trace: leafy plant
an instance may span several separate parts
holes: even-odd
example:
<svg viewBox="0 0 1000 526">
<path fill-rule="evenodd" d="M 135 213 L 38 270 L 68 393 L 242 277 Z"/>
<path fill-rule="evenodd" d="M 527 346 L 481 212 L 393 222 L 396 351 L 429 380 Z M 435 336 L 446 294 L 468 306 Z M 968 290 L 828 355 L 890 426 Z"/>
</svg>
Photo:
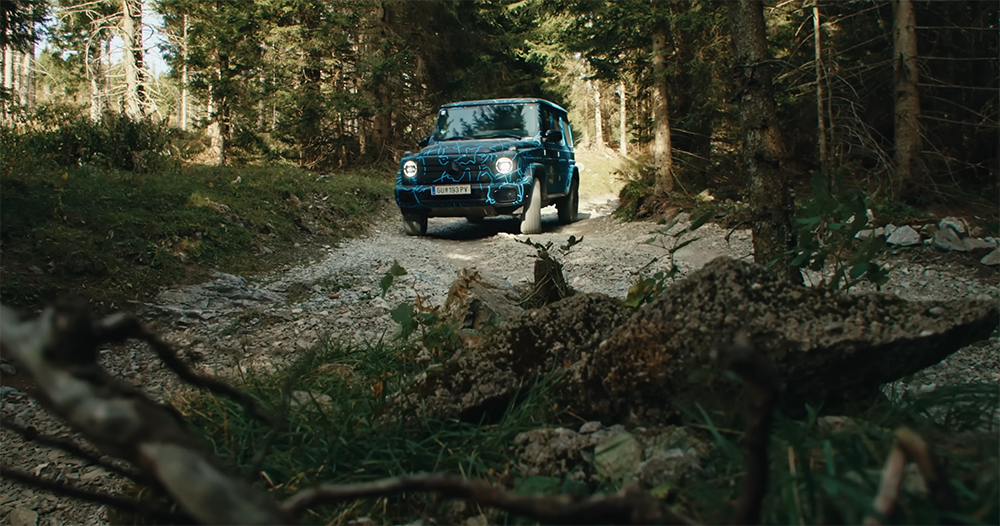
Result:
<svg viewBox="0 0 1000 526">
<path fill-rule="evenodd" d="M 663 292 L 668 284 L 674 280 L 680 271 L 674 260 L 674 254 L 681 249 L 698 240 L 698 237 L 687 237 L 714 217 L 716 213 L 714 209 L 696 217 L 685 227 L 676 232 L 671 232 L 680 222 L 679 216 L 662 227 L 650 232 L 655 235 L 648 239 L 644 243 L 662 248 L 667 252 L 666 256 L 670 264 L 669 269 L 659 271 L 648 277 L 641 278 L 629 288 L 625 302 L 626 306 L 636 308 L 649 302 Z M 643 271 L 661 259 L 657 257 L 644 266 Z M 671 240 L 668 246 L 666 239 Z"/>
<path fill-rule="evenodd" d="M 853 286 L 866 280 L 879 287 L 888 281 L 888 269 L 874 260 L 885 247 L 884 241 L 872 232 L 865 238 L 858 240 L 859 234 L 868 227 L 868 204 L 864 194 L 855 191 L 838 196 L 828 192 L 826 177 L 820 172 L 815 172 L 812 181 L 813 195 L 797 212 L 794 223 L 796 246 L 770 265 L 785 258 L 792 267 L 802 269 L 806 268 L 821 273 L 819 285 L 832 289 L 848 290 Z M 842 181 L 838 175 L 837 186 L 843 188 Z M 832 265 L 832 273 L 828 273 L 827 264 Z"/>
<path fill-rule="evenodd" d="M 459 333 L 460 329 L 458 321 L 452 317 L 444 317 L 440 307 L 427 304 L 421 295 L 413 288 L 416 297 L 413 302 L 402 302 L 390 311 L 391 319 L 399 325 L 399 331 L 396 336 L 398 340 L 405 341 L 415 334 L 420 332 L 420 341 L 426 349 L 439 356 L 456 351 L 460 345 Z M 396 279 L 407 274 L 406 270 L 395 260 L 392 265 L 380 281 L 380 286 L 383 298 L 394 283 Z"/>
</svg>

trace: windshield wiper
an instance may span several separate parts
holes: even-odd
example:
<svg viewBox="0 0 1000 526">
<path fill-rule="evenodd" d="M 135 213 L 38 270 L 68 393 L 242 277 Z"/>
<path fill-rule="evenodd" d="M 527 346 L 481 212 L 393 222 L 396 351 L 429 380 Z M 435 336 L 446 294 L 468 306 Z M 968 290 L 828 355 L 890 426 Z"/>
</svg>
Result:
<svg viewBox="0 0 1000 526">
<path fill-rule="evenodd" d="M 457 136 L 455 137 L 451 137 L 443 139 L 440 140 L 442 141 L 446 141 L 465 140 L 470 140 L 474 138 L 463 136 Z"/>
<path fill-rule="evenodd" d="M 496 134 L 484 135 L 479 138 L 513 138 L 518 139 L 522 138 L 522 135 L 509 133 L 494 133 Z"/>
</svg>

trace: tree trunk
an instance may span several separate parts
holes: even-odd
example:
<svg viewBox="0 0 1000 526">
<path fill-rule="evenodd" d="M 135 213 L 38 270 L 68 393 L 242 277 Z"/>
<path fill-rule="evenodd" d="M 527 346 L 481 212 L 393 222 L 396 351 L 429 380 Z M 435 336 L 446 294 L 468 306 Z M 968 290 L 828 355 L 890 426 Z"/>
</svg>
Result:
<svg viewBox="0 0 1000 526">
<path fill-rule="evenodd" d="M 35 46 L 34 37 L 32 34 L 32 38 L 21 58 L 21 81 L 18 92 L 20 104 L 27 109 L 32 109 L 35 105 L 35 73 L 34 50 Z"/>
<path fill-rule="evenodd" d="M 188 21 L 188 17 L 185 13 L 182 18 L 182 32 L 180 45 L 181 57 L 180 99 L 179 104 L 178 125 L 181 130 L 186 130 L 188 121 Z"/>
<path fill-rule="evenodd" d="M 91 122 L 99 122 L 103 110 L 102 103 L 103 99 L 102 80 L 102 70 L 101 52 L 96 52 L 92 54 L 88 51 L 88 55 L 85 62 L 86 73 L 89 81 L 89 96 L 90 102 L 89 115 Z M 102 49 L 101 42 L 97 42 L 97 46 L 98 50 Z"/>
<path fill-rule="evenodd" d="M 212 84 L 208 88 L 208 97 L 206 107 L 206 112 L 210 121 L 206 131 L 210 139 L 209 156 L 209 160 L 219 166 L 225 165 L 225 145 L 220 122 L 220 118 L 216 111 Z"/>
<path fill-rule="evenodd" d="M 666 51 L 667 27 L 661 24 L 655 30 L 653 36 L 653 76 L 652 105 L 654 133 L 653 151 L 654 161 L 656 168 L 655 193 L 660 196 L 665 196 L 674 190 L 674 183 L 672 169 L 672 159 L 666 69 Z"/>
<path fill-rule="evenodd" d="M 778 125 L 776 104 L 773 96 L 772 77 L 767 46 L 763 3 L 757 0 L 733 0 L 729 9 L 735 62 L 733 74 L 739 109 L 739 120 L 743 136 L 742 159 L 746 190 L 751 210 L 751 221 L 755 262 L 766 264 L 780 256 L 794 246 L 791 224 L 793 203 L 788 175 L 783 165 L 786 153 Z M 791 278 L 798 283 L 802 282 L 801 273 L 796 269 L 787 266 Z"/>
<path fill-rule="evenodd" d="M 14 70 L 13 65 L 15 52 L 10 42 L 4 46 L 3 57 L 3 83 L 4 93 L 9 96 L 3 103 L 3 119 L 5 123 L 11 118 L 13 97 L 11 97 L 14 85 Z"/>
<path fill-rule="evenodd" d="M 624 81 L 621 81 L 619 85 L 620 109 L 619 107 L 620 119 L 620 131 L 619 152 L 622 157 L 627 156 L 627 132 L 626 125 L 627 121 L 626 116 L 626 95 L 627 97 L 626 87 Z"/>
<path fill-rule="evenodd" d="M 813 0 L 812 10 L 814 31 L 815 68 L 816 86 L 816 99 L 818 134 L 818 144 L 821 169 L 827 179 L 828 191 L 829 195 L 835 195 L 836 189 L 833 184 L 834 178 L 832 174 L 827 137 L 827 129 L 825 118 L 823 79 L 823 71 L 820 12 L 817 0 Z"/>
<path fill-rule="evenodd" d="M 583 128 L 584 138 L 583 143 L 589 150 L 592 146 L 592 144 L 589 125 L 587 125 L 585 120 Z M 589 110 L 587 100 L 588 100 L 585 96 L 582 110 L 585 115 Z M 592 89 L 592 81 L 588 79 L 586 82 L 586 88 L 588 92 Z"/>
<path fill-rule="evenodd" d="M 893 184 L 897 198 L 907 201 L 912 200 L 918 192 L 914 185 L 921 174 L 921 153 L 922 145 L 920 124 L 918 120 L 921 111 L 918 90 L 917 45 L 915 13 L 912 0 L 893 0 L 893 57 L 895 105 L 895 176 Z"/>
<path fill-rule="evenodd" d="M 382 78 L 377 84 L 375 91 L 375 96 L 377 104 L 376 114 L 373 119 L 373 145 L 381 150 L 377 156 L 382 157 L 385 149 L 390 141 L 392 132 L 391 99 L 392 94 L 387 78 Z M 376 10 L 376 23 L 379 29 L 380 41 L 385 46 L 385 41 L 388 37 L 388 31 L 387 27 L 391 21 L 392 11 L 388 3 L 382 3 Z M 387 58 L 382 51 L 382 59 Z"/>
<path fill-rule="evenodd" d="M 142 85 L 143 49 L 142 44 L 141 3 L 134 0 L 122 0 L 123 9 L 122 16 L 121 37 L 123 41 L 123 61 L 125 69 L 125 80 L 126 84 L 125 99 L 125 113 L 131 120 L 138 120 L 142 118 L 144 110 L 144 97 Z"/>
<path fill-rule="evenodd" d="M 98 122 L 106 107 L 107 101 L 104 83 L 104 41 L 99 38 L 94 38 L 87 44 L 85 62 L 85 71 L 88 79 L 90 104 L 89 111 L 89 117 L 92 122 Z M 100 22 L 94 20 L 91 24 L 92 35 L 100 35 Z"/>
<path fill-rule="evenodd" d="M 593 85 L 593 94 L 595 107 L 594 114 L 595 126 L 596 146 L 598 151 L 602 152 L 606 147 L 604 141 L 602 119 L 600 85 L 598 80 L 594 80 Z"/>
</svg>

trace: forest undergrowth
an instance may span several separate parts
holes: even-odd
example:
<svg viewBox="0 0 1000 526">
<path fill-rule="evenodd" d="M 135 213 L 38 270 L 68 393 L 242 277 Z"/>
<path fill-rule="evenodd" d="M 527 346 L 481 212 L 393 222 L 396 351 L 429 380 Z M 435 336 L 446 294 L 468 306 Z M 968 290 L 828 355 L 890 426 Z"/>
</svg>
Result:
<svg viewBox="0 0 1000 526">
<path fill-rule="evenodd" d="M 278 433 L 248 418 L 236 404 L 210 395 L 189 393 L 176 396 L 176 405 L 198 432 L 210 440 L 217 454 L 243 473 L 255 462 L 253 455 L 266 441 L 270 448 L 258 471 L 248 476 L 280 499 L 317 483 L 356 483 L 415 473 L 445 473 L 528 492 L 588 494 L 621 490 L 622 480 L 596 480 L 583 483 L 560 477 L 528 476 L 520 472 L 511 446 L 517 433 L 541 427 L 578 427 L 584 422 L 551 403 L 545 394 L 555 380 L 532 386 L 494 423 L 483 423 L 421 419 L 406 424 L 404 416 L 382 413 L 386 401 L 426 368 L 447 359 L 447 355 L 419 366 L 414 364 L 418 348 L 403 342 L 386 340 L 371 344 L 323 343 L 307 356 L 274 375 L 247 375 L 238 384 L 260 401 L 286 408 L 286 422 Z M 765 524 L 859 524 L 874 513 L 872 505 L 886 460 L 892 452 L 896 429 L 906 426 L 924 438 L 947 475 L 946 485 L 955 497 L 953 502 L 935 502 L 914 472 L 908 474 L 892 523 L 943 523 L 994 524 L 1000 517 L 1000 458 L 995 411 L 1000 399 L 995 386 L 969 385 L 911 394 L 847 412 L 841 426 L 827 426 L 822 407 L 805 407 L 805 419 L 776 414 L 768 445 L 771 477 L 762 515 Z M 733 520 L 733 506 L 747 472 L 742 407 L 733 407 L 731 412 L 708 414 L 699 407 L 688 407 L 679 423 L 713 445 L 703 464 L 703 475 L 684 486 L 657 489 L 657 494 L 675 510 L 702 524 L 721 524 Z M 377 499 L 351 500 L 327 507 L 309 521 L 341 525 L 362 515 L 380 524 L 400 524 L 423 518 L 455 522 L 466 517 L 430 497 L 408 494 Z M 520 524 L 523 518 L 493 511 L 485 513 L 490 523 Z M 288 406 L 288 391 L 311 393 L 309 400 Z"/>
</svg>

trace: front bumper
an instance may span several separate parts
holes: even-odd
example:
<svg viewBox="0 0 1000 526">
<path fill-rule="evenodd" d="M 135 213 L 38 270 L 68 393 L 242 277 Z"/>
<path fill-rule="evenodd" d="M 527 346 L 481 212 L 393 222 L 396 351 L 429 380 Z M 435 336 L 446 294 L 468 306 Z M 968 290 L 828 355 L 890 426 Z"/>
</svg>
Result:
<svg viewBox="0 0 1000 526">
<path fill-rule="evenodd" d="M 516 214 L 531 194 L 531 184 L 505 182 L 496 184 L 478 183 L 470 184 L 471 193 L 464 195 L 432 195 L 432 185 L 409 184 L 405 185 L 397 183 L 395 190 L 395 199 L 402 213 L 424 215 L 431 217 L 480 217 Z"/>
</svg>

